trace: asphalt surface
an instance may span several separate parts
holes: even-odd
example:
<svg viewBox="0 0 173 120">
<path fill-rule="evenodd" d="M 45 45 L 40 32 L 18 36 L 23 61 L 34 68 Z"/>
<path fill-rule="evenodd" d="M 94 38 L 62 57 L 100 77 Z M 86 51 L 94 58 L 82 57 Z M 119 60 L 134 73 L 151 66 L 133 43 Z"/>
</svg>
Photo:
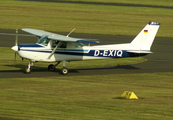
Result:
<svg viewBox="0 0 173 120">
<path fill-rule="evenodd" d="M 132 4 L 118 3 L 112 3 L 98 2 L 93 2 L 79 1 L 72 1 L 68 0 L 70 1 L 66 0 L 65 1 L 63 0 L 21 0 L 24 1 L 29 1 L 44 2 L 49 2 L 62 3 L 77 4 L 81 4 L 96 5 L 102 5 L 106 6 L 104 5 L 109 6 L 118 6 L 133 7 L 142 7 L 157 8 L 172 9 L 173 9 L 173 7 L 171 6 L 161 6 L 147 5 L 136 4 Z"/>
<path fill-rule="evenodd" d="M 73 76 L 92 75 L 113 74 L 126 74 L 141 73 L 145 73 L 166 72 L 173 72 L 173 46 L 172 48 L 173 42 L 173 38 L 158 38 L 156 37 L 154 42 L 150 50 L 154 53 L 149 55 L 148 54 L 145 58 L 149 60 L 145 62 L 132 65 L 123 65 L 111 67 L 97 68 L 77 69 L 69 69 L 69 73 L 68 76 Z M 0 78 L 17 78 L 36 77 L 43 77 L 60 76 L 64 76 L 59 73 L 61 71 L 58 69 L 54 72 L 50 72 L 45 69 L 42 70 L 33 70 L 31 74 L 24 74 L 23 71 L 8 71 L 4 72 L 0 71 Z M 84 38 L 97 39 L 103 44 L 124 43 L 129 43 L 135 37 L 133 36 L 123 36 L 105 35 L 101 35 L 81 34 L 76 34 L 74 33 L 70 36 L 73 37 Z M 0 47 L 11 47 L 14 45 L 15 37 L 15 31 L 13 30 L 0 30 Z M 19 44 L 37 43 L 37 37 L 33 36 L 19 36 Z M 19 32 L 20 35 L 28 34 L 24 32 L 20 31 Z M 58 33 L 60 34 L 67 35 L 67 33 Z M 7 33 L 13 34 L 11 35 L 7 35 Z"/>
</svg>

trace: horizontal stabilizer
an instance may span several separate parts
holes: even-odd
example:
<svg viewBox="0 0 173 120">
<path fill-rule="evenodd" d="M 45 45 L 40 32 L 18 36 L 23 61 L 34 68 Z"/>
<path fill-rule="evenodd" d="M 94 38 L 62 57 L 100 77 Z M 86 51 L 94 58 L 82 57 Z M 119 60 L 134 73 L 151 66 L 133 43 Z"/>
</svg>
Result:
<svg viewBox="0 0 173 120">
<path fill-rule="evenodd" d="M 132 50 L 126 52 L 131 53 L 145 54 L 149 54 L 154 52 L 148 51 L 130 51 Z"/>
</svg>

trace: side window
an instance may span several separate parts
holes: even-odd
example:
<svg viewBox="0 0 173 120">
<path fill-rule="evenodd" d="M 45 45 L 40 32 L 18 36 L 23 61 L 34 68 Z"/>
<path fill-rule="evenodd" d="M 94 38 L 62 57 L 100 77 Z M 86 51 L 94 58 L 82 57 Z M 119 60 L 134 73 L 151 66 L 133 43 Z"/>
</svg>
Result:
<svg viewBox="0 0 173 120">
<path fill-rule="evenodd" d="M 52 48 L 55 48 L 59 43 L 59 41 L 52 40 Z M 67 42 L 64 42 L 60 43 L 59 49 L 60 48 L 66 48 L 67 46 Z"/>
<path fill-rule="evenodd" d="M 73 42 L 73 46 L 74 44 L 75 48 L 79 48 L 84 46 L 84 44 L 76 42 Z"/>
<path fill-rule="evenodd" d="M 59 48 L 66 48 L 67 46 L 67 42 L 63 42 L 60 46 Z"/>
<path fill-rule="evenodd" d="M 59 41 L 57 41 L 53 40 L 52 43 L 52 47 L 54 48 L 58 45 Z"/>
</svg>

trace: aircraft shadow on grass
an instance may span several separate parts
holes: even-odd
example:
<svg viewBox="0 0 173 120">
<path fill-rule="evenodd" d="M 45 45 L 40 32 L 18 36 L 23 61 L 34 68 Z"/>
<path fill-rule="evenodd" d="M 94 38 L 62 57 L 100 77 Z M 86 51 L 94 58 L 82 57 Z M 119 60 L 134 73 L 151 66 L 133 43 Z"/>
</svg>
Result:
<svg viewBox="0 0 173 120">
<path fill-rule="evenodd" d="M 135 67 L 131 65 L 116 65 L 118 66 L 104 67 L 88 68 L 78 68 L 74 69 L 74 68 L 68 70 L 72 73 L 80 73 L 80 71 L 87 70 L 87 71 L 92 70 L 104 70 L 109 69 L 116 70 L 123 69 L 127 70 L 127 69 L 131 70 L 140 69 L 140 68 Z M 23 69 L 27 66 L 22 64 L 21 64 L 18 64 L 14 65 L 5 65 L 3 66 L 10 67 L 19 68 L 19 70 L 0 70 L 0 72 L 20 72 L 25 70 Z M 47 67 L 43 67 L 33 66 L 32 69 L 33 72 L 46 72 L 48 71 Z M 54 72 L 58 72 L 62 69 L 57 68 L 56 69 Z"/>
<path fill-rule="evenodd" d="M 94 68 L 86 68 L 74 69 L 75 70 L 96 70 L 103 69 L 101 70 L 108 69 L 140 69 L 138 68 L 137 68 L 131 65 L 116 65 L 118 66 L 106 67 L 102 67 L 98 68 L 100 67 Z M 72 68 L 71 70 L 73 70 Z"/>
</svg>

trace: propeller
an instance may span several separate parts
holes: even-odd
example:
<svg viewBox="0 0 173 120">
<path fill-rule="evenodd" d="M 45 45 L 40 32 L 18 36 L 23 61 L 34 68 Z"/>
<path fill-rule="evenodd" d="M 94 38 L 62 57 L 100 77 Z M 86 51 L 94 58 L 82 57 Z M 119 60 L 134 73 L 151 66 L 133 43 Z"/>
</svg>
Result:
<svg viewBox="0 0 173 120">
<path fill-rule="evenodd" d="M 18 47 L 18 29 L 16 29 L 16 36 L 15 43 L 15 47 Z M 15 56 L 14 60 L 15 58 L 14 64 L 15 66 L 16 62 L 16 57 L 17 51 L 15 51 Z M 14 48 L 14 47 L 13 46 L 13 48 Z"/>
<path fill-rule="evenodd" d="M 15 46 L 19 45 L 18 44 L 18 29 L 16 29 L 16 35 Z"/>
<path fill-rule="evenodd" d="M 14 65 L 15 67 L 16 61 L 16 53 L 18 52 L 15 52 L 15 56 L 14 60 L 15 58 Z"/>
</svg>

